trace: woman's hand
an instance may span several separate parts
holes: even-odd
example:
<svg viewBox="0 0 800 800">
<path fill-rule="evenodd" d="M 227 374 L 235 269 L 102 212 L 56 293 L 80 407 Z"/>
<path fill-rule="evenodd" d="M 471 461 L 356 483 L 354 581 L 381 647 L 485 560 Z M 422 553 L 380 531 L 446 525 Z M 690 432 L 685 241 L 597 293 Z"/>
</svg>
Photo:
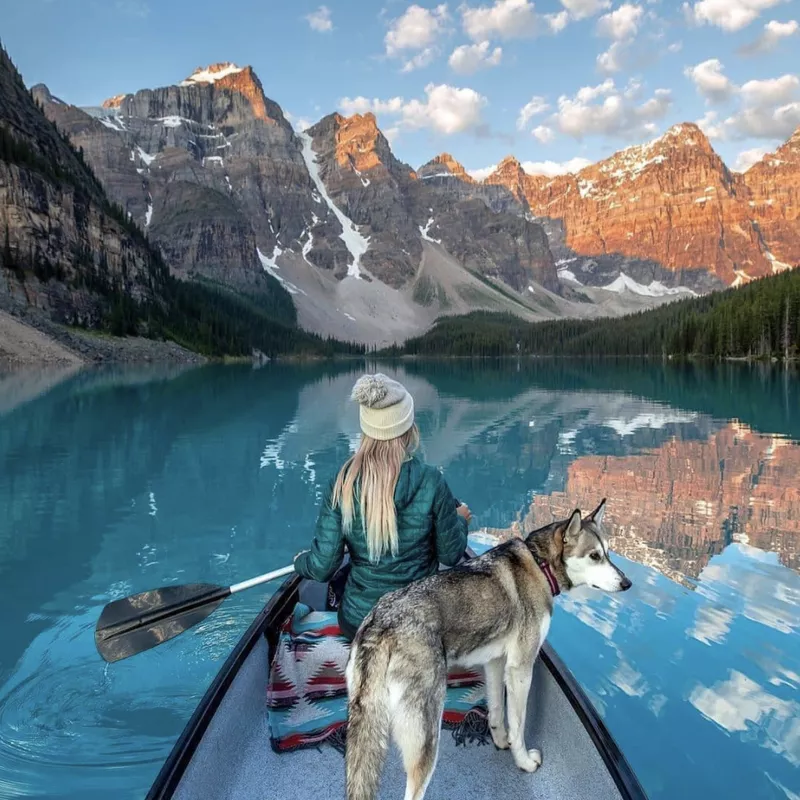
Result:
<svg viewBox="0 0 800 800">
<path fill-rule="evenodd" d="M 467 505 L 462 503 L 456 509 L 458 514 L 466 520 L 469 525 L 472 519 L 472 515 L 470 510 Z"/>
<path fill-rule="evenodd" d="M 306 550 L 302 550 L 297 553 L 293 558 L 293 563 L 295 563 L 298 557 L 303 554 L 309 552 L 310 552 L 307 548 Z"/>
</svg>

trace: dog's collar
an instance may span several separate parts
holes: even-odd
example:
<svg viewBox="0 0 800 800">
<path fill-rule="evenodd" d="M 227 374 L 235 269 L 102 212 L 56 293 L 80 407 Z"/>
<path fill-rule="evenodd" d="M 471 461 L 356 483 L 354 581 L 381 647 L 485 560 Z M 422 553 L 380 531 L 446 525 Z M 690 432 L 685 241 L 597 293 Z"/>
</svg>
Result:
<svg viewBox="0 0 800 800">
<path fill-rule="evenodd" d="M 539 567 L 542 571 L 548 582 L 552 596 L 554 597 L 560 594 L 560 587 L 558 581 L 552 571 L 549 562 L 536 556 L 534 556 Z"/>
</svg>

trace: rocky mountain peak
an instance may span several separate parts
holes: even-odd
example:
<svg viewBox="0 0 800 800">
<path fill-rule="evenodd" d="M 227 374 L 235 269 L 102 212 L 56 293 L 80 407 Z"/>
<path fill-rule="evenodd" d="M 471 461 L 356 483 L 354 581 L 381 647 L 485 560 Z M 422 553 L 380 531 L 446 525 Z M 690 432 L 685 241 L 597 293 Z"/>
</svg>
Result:
<svg viewBox="0 0 800 800">
<path fill-rule="evenodd" d="M 444 152 L 435 157 L 418 170 L 418 175 L 423 178 L 440 177 L 455 177 L 467 183 L 475 183 L 474 179 L 468 174 L 462 164 L 455 159 L 451 154 Z"/>
<path fill-rule="evenodd" d="M 773 273 L 800 265 L 800 221 L 797 217 L 796 209 L 800 203 L 800 128 L 788 141 L 774 152 L 766 155 L 740 178 L 747 188 L 751 213 L 758 225 L 766 250 L 766 258 Z"/>
<path fill-rule="evenodd" d="M 41 104 L 45 104 L 54 102 L 58 103 L 62 102 L 52 95 L 48 87 L 45 84 L 41 83 L 31 87 L 30 92 L 35 101 Z"/>
<path fill-rule="evenodd" d="M 250 66 L 240 67 L 231 62 L 221 62 L 204 67 L 198 67 L 189 77 L 177 84 L 178 90 L 191 89 L 202 89 L 214 91 L 227 90 L 240 94 L 249 102 L 253 116 L 257 119 L 270 123 L 283 122 L 283 116 L 278 106 L 266 97 L 259 78 Z M 111 98 L 110 102 L 119 101 L 120 105 L 124 105 L 125 96 L 118 98 Z M 193 102 L 197 96 L 192 95 L 188 99 Z"/>
<path fill-rule="evenodd" d="M 526 194 L 525 189 L 525 182 L 528 177 L 524 171 L 520 162 L 515 156 L 509 155 L 502 159 L 493 173 L 484 180 L 484 184 L 505 186 L 518 200 L 523 200 Z"/>
<path fill-rule="evenodd" d="M 231 62 L 221 62 L 204 67 L 199 67 L 186 79 L 179 84 L 181 86 L 187 86 L 199 84 L 211 84 L 216 82 L 231 75 L 238 74 L 249 68 L 241 68 Z"/>
<path fill-rule="evenodd" d="M 107 109 L 117 109 L 121 108 L 122 103 L 127 96 L 126 94 L 120 94 L 107 99 L 102 102 L 102 108 Z"/>
<path fill-rule="evenodd" d="M 389 172 L 393 171 L 395 160 L 388 141 L 378 127 L 374 113 L 369 112 L 348 117 L 333 113 L 317 124 L 327 128 L 326 122 L 333 126 L 335 147 L 335 159 L 340 167 L 352 169 L 360 179 L 364 186 L 368 185 L 368 179 L 361 174 L 382 166 Z"/>
</svg>

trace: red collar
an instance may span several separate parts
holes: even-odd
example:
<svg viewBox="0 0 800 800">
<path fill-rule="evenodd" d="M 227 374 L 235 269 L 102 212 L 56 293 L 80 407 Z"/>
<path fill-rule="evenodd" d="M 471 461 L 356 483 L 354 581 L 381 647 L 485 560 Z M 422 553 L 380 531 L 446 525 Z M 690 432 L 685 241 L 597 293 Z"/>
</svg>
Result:
<svg viewBox="0 0 800 800">
<path fill-rule="evenodd" d="M 552 596 L 554 597 L 560 594 L 560 587 L 558 581 L 552 571 L 549 562 L 536 556 L 534 556 L 537 563 L 547 580 L 549 585 Z"/>
</svg>

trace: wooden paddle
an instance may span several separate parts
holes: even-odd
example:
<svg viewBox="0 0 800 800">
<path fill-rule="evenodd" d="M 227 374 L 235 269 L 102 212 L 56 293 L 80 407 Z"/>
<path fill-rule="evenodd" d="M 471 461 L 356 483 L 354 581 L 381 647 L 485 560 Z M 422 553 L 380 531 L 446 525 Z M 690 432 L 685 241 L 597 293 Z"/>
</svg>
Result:
<svg viewBox="0 0 800 800">
<path fill-rule="evenodd" d="M 285 576 L 294 572 L 294 566 L 287 566 L 228 587 L 211 584 L 192 584 L 162 587 L 114 601 L 105 606 L 98 620 L 95 632 L 95 641 L 98 651 L 106 662 L 115 662 L 148 650 L 176 637 L 212 614 L 226 598 L 233 594 Z"/>
</svg>

